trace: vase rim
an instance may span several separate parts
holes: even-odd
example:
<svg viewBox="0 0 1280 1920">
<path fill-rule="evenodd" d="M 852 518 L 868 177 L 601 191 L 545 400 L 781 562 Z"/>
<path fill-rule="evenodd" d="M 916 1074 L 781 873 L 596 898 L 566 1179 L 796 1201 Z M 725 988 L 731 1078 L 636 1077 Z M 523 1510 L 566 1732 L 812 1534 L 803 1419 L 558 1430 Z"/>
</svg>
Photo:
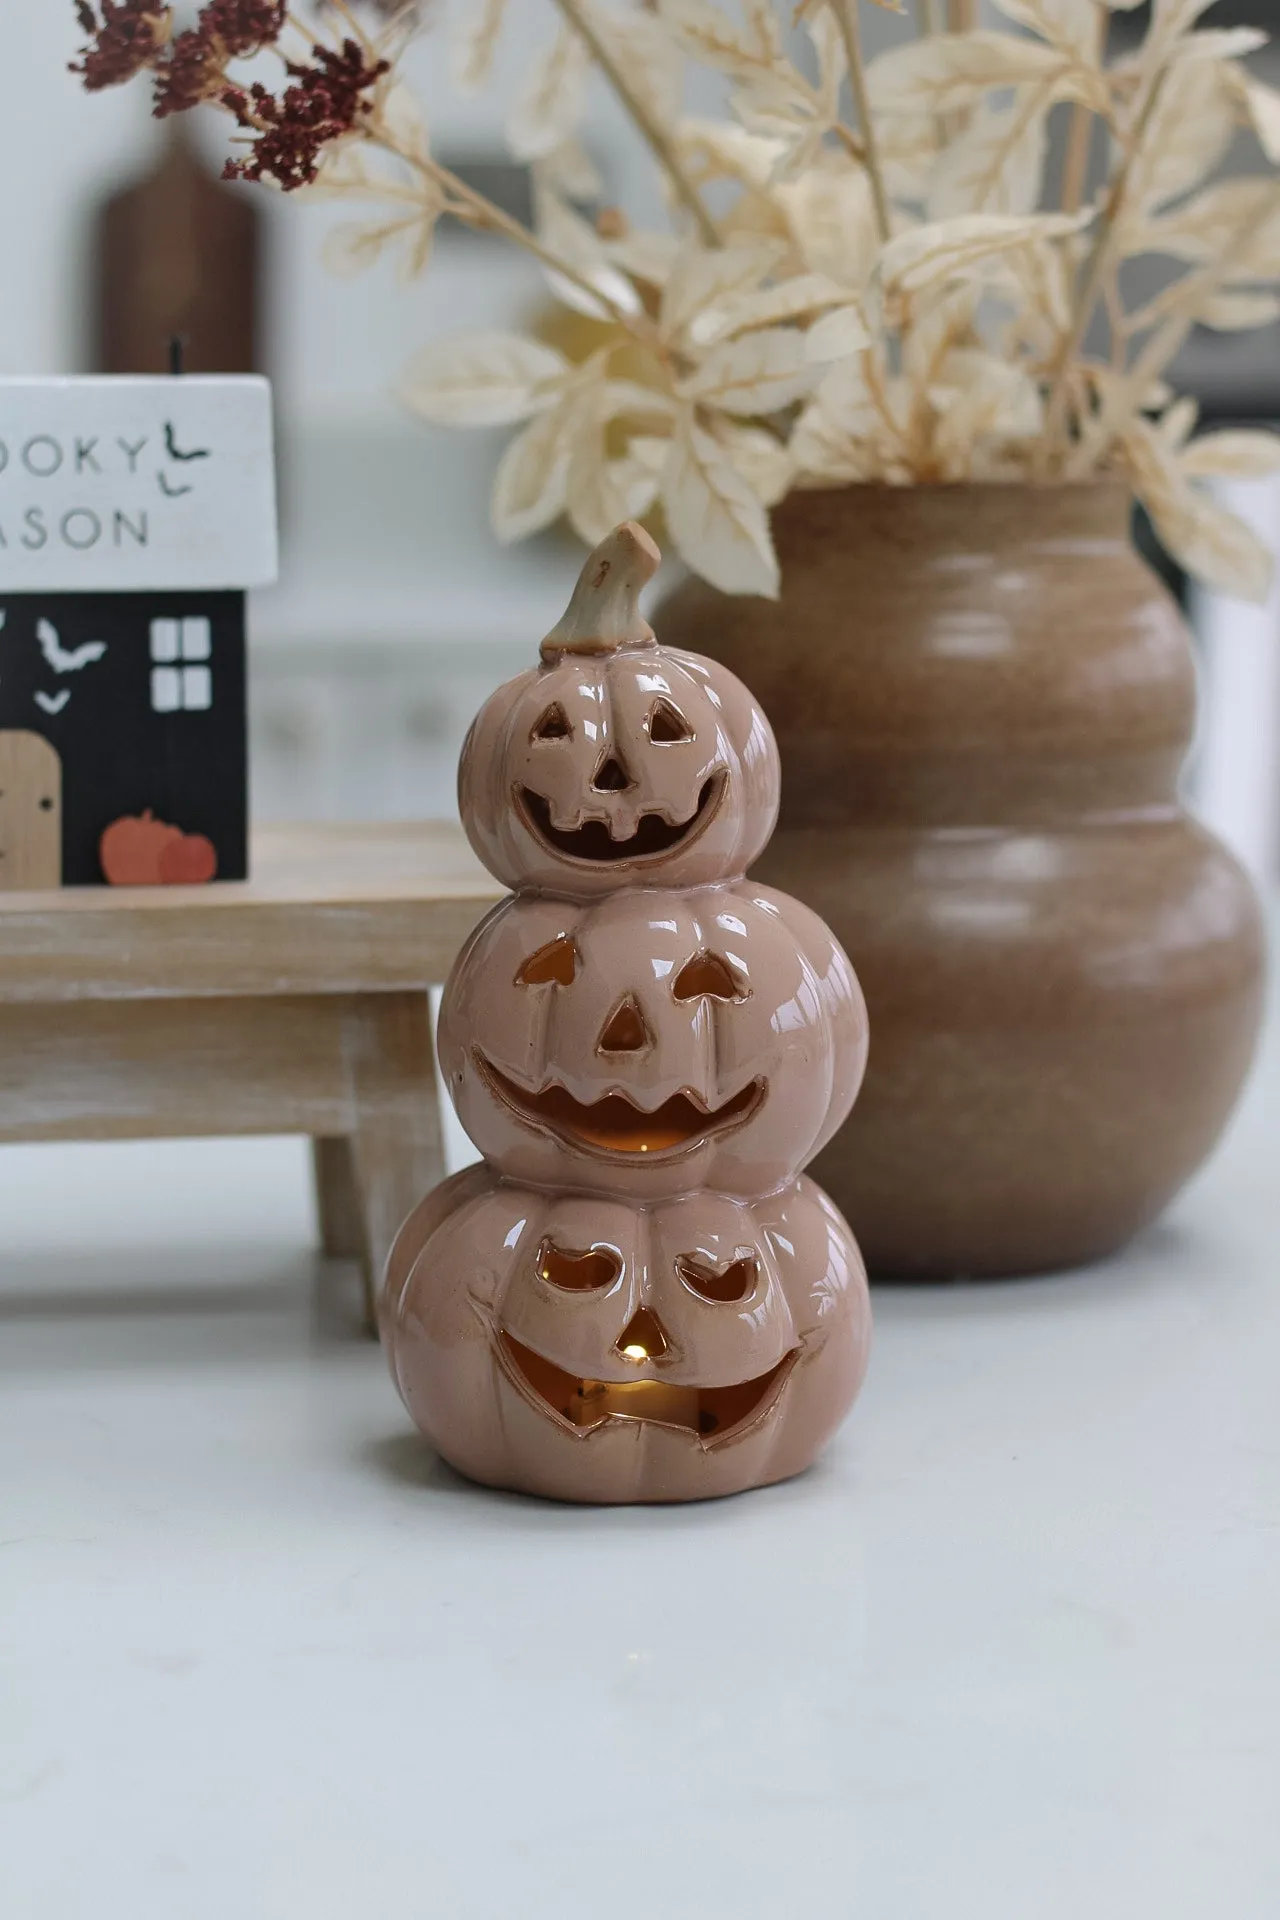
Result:
<svg viewBox="0 0 1280 1920">
<path fill-rule="evenodd" d="M 836 487 L 793 490 L 774 510 L 775 527 L 783 534 L 839 526 L 846 534 L 862 515 L 867 519 L 869 532 L 891 535 L 895 523 L 919 529 L 917 538 L 950 542 L 967 538 L 976 523 L 997 543 L 1064 538 L 1127 543 L 1133 490 L 1118 476 L 1099 476 L 1087 479 L 1037 482 L 967 480 L 897 484 L 879 481 L 859 481 Z"/>
</svg>

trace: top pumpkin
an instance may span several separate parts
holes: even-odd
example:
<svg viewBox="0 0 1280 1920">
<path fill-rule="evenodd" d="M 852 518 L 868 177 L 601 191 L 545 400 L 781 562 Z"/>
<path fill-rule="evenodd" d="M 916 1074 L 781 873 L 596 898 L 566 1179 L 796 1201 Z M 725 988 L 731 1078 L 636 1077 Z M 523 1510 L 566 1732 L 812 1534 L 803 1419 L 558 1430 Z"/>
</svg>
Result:
<svg viewBox="0 0 1280 1920">
<path fill-rule="evenodd" d="M 691 887 L 739 877 L 762 850 L 776 822 L 781 779 L 776 744 L 764 713 L 736 676 L 702 656 L 662 649 L 637 609 L 638 594 L 658 565 L 658 550 L 640 527 L 627 522 L 589 556 L 565 616 L 542 643 L 542 663 L 498 689 L 479 713 L 464 744 L 459 773 L 459 809 L 471 843 L 489 871 L 511 888 L 585 897 L 633 886 Z"/>
</svg>

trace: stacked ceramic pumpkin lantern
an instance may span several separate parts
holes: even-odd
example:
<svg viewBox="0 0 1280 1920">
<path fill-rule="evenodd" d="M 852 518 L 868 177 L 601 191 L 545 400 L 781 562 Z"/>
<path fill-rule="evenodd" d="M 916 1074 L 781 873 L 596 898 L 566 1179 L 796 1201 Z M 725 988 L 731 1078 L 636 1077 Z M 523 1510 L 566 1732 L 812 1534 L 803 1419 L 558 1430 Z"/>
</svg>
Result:
<svg viewBox="0 0 1280 1920">
<path fill-rule="evenodd" d="M 801 1169 L 849 1112 L 868 1048 L 864 1004 L 849 962 L 822 921 L 786 895 L 743 879 L 776 821 L 780 768 L 770 726 L 748 691 L 726 670 L 695 654 L 662 650 L 637 608 L 659 554 L 641 528 L 624 525 L 591 554 L 565 616 L 542 643 L 541 664 L 497 691 L 476 719 L 463 751 L 458 788 L 464 825 L 481 859 L 514 892 L 472 933 L 445 988 L 439 1039 L 442 1070 L 461 1120 L 485 1159 L 430 1193 L 404 1225 L 390 1259 L 380 1319 L 393 1374 L 409 1411 L 448 1462 L 477 1481 L 579 1501 L 677 1500 L 724 1494 L 784 1478 L 807 1466 L 852 1403 L 865 1367 L 871 1322 L 862 1261 L 845 1221 Z"/>
</svg>

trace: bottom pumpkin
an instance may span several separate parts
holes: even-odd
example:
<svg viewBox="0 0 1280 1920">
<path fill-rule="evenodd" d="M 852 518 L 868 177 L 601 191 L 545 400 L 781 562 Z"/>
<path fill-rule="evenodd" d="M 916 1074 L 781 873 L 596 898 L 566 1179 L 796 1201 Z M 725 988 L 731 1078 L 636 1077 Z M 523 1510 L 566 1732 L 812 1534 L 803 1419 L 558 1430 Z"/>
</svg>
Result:
<svg viewBox="0 0 1280 1920">
<path fill-rule="evenodd" d="M 789 1477 L 807 1467 L 849 1409 L 865 1371 L 872 1324 L 864 1268 L 850 1229 L 819 1187 L 805 1177 L 754 1202 L 702 1191 L 651 1205 L 514 1185 L 481 1163 L 443 1183 L 407 1219 L 391 1253 L 381 1307 L 381 1334 L 400 1394 L 417 1424 L 452 1467 L 478 1482 L 572 1501 L 605 1503 L 685 1500 L 729 1494 Z"/>
</svg>

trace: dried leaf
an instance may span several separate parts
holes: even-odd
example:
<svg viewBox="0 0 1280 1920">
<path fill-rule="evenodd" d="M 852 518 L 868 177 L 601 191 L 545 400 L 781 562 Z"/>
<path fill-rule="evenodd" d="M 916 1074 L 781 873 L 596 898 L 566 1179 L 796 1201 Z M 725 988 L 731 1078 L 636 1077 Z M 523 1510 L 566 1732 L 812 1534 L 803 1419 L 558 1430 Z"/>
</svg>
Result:
<svg viewBox="0 0 1280 1920">
<path fill-rule="evenodd" d="M 590 59 L 584 41 L 563 23 L 548 51 L 537 60 L 511 110 L 506 127 L 509 146 L 517 159 L 532 160 L 554 151 L 575 133 L 585 108 Z"/>
<path fill-rule="evenodd" d="M 1144 223 L 1131 237 L 1130 250 L 1164 254 L 1193 264 L 1223 257 L 1228 250 L 1240 262 L 1242 279 L 1250 269 L 1258 278 L 1269 278 L 1280 272 L 1280 194 L 1273 179 L 1243 178 L 1215 182 L 1171 212 Z M 1242 237 L 1246 243 L 1242 251 L 1236 244 Z"/>
<path fill-rule="evenodd" d="M 763 288 L 753 289 L 726 299 L 723 303 L 707 308 L 697 315 L 688 330 L 690 341 L 696 345 L 707 345 L 751 329 L 809 317 L 835 307 L 848 307 L 850 291 L 821 274 L 804 273 Z"/>
<path fill-rule="evenodd" d="M 1243 26 L 1231 28 L 1205 29 L 1188 36 L 1177 49 L 1176 57 L 1179 62 L 1193 61 L 1214 62 L 1243 57 L 1268 44 L 1268 34 L 1256 28 Z"/>
<path fill-rule="evenodd" d="M 1280 315 L 1280 300 L 1273 293 L 1221 290 L 1194 304 L 1196 323 L 1217 331 L 1244 331 L 1271 325 Z"/>
<path fill-rule="evenodd" d="M 1185 478 L 1240 477 L 1263 477 L 1280 471 L 1280 435 L 1270 432 L 1242 430 L 1224 430 L 1203 435 L 1188 446 L 1179 460 L 1179 470 Z"/>
<path fill-rule="evenodd" d="M 804 266 L 850 288 L 863 286 L 871 271 L 880 240 L 869 179 L 861 168 L 842 166 L 835 168 L 812 168 L 800 177 L 777 185 L 773 195 L 795 237 L 796 246 Z"/>
<path fill-rule="evenodd" d="M 550 524 L 565 508 L 574 431 L 580 425 L 579 410 L 571 401 L 566 401 L 537 418 L 507 445 L 497 468 L 491 502 L 491 521 L 495 535 L 502 543 L 514 542 Z"/>
<path fill-rule="evenodd" d="M 794 478 L 794 464 L 788 447 L 766 429 L 742 425 L 718 418 L 712 430 L 715 439 L 727 454 L 734 468 L 765 507 L 771 507 L 785 496 Z"/>
<path fill-rule="evenodd" d="M 774 412 L 810 391 L 816 383 L 819 371 L 806 355 L 805 335 L 796 328 L 774 328 L 751 332 L 715 345 L 677 388 L 680 397 L 716 407 L 733 414 L 750 415 Z"/>
<path fill-rule="evenodd" d="M 607 419 L 623 415 L 633 419 L 642 418 L 655 422 L 671 416 L 676 410 L 675 403 L 668 393 L 632 380 L 616 378 L 608 378 L 603 381 L 600 391 L 603 417 Z"/>
<path fill-rule="evenodd" d="M 564 142 L 534 163 L 534 175 L 539 184 L 565 199 L 584 203 L 598 200 L 604 192 L 603 179 L 596 165 L 579 141 L 572 139 Z"/>
<path fill-rule="evenodd" d="M 1234 92 L 1222 70 L 1208 63 L 1190 62 L 1173 67 L 1167 74 L 1131 167 L 1125 201 L 1127 212 L 1117 236 L 1123 241 L 1128 222 L 1146 216 L 1193 187 L 1221 161 L 1235 133 L 1238 111 Z"/>
<path fill-rule="evenodd" d="M 625 72 L 630 85 L 660 123 L 672 122 L 680 112 L 684 89 L 684 68 L 679 49 L 669 30 L 652 13 L 641 11 L 620 12 L 593 5 L 590 9 L 591 23 Z"/>
<path fill-rule="evenodd" d="M 1061 236 L 1078 230 L 1092 216 L 1087 210 L 1079 215 L 1051 214 L 1020 217 L 990 214 L 969 215 L 927 224 L 900 235 L 888 243 L 881 254 L 878 271 L 885 286 L 904 294 L 914 294 L 952 278 L 972 274 L 1000 255 L 1033 241 Z"/>
<path fill-rule="evenodd" d="M 989 89 L 1064 80 L 1072 68 L 1058 50 L 1037 41 L 994 30 L 978 29 L 966 34 L 937 34 L 878 54 L 867 66 L 867 83 L 872 109 L 886 118 L 900 112 L 946 114 L 975 106 Z"/>
<path fill-rule="evenodd" d="M 845 484 L 887 477 L 899 450 L 898 436 L 889 429 L 868 385 L 868 355 L 844 360 L 829 372 L 814 398 L 799 416 L 787 445 L 801 483 Z"/>
<path fill-rule="evenodd" d="M 602 418 L 586 418 L 575 430 L 566 489 L 566 510 L 573 529 L 585 543 L 594 547 L 615 525 L 646 513 L 657 495 L 659 474 L 643 459 L 629 454 L 612 460 L 608 456 Z"/>
<path fill-rule="evenodd" d="M 1155 430 L 1165 443 L 1176 450 L 1182 446 L 1194 430 L 1199 416 L 1199 404 L 1193 396 L 1182 396 L 1171 404 L 1156 423 Z"/>
<path fill-rule="evenodd" d="M 731 179 L 751 188 L 762 189 L 769 185 L 787 152 L 787 140 L 761 137 L 731 123 L 690 118 L 683 121 L 677 130 L 677 142 L 682 158 L 699 179 Z"/>
<path fill-rule="evenodd" d="M 844 305 L 824 315 L 809 327 L 805 335 L 806 357 L 812 362 L 829 363 L 863 350 L 872 339 L 858 307 Z"/>
<path fill-rule="evenodd" d="M 846 485 L 881 478 L 884 470 L 876 445 L 870 440 L 860 441 L 844 433 L 816 403 L 801 415 L 792 434 L 789 449 L 799 485 Z"/>
<path fill-rule="evenodd" d="M 714 586 L 731 593 L 755 593 L 776 599 L 780 580 L 765 508 L 713 437 L 697 425 L 691 415 L 684 420 L 672 442 L 662 480 L 661 498 L 671 539 L 686 563 Z"/>
<path fill-rule="evenodd" d="M 381 107 L 382 123 L 393 139 L 400 153 L 424 160 L 429 155 L 429 137 L 422 103 L 413 88 L 398 78 L 388 89 Z"/>
<path fill-rule="evenodd" d="M 507 8 L 507 0 L 477 0 L 471 11 L 463 16 L 462 24 L 454 39 L 451 51 L 451 76 L 455 85 L 464 93 L 477 91 L 489 76 Z"/>
<path fill-rule="evenodd" d="M 323 245 L 322 258 L 325 268 L 336 277 L 347 279 L 354 278 L 373 267 L 382 256 L 389 243 L 400 237 L 408 223 L 399 219 L 380 223 L 344 222 L 330 230 Z"/>
<path fill-rule="evenodd" d="M 603 244 L 606 258 L 620 267 L 632 278 L 653 287 L 662 287 L 669 277 L 681 244 L 675 235 L 634 229 L 615 240 L 608 240 Z"/>
<path fill-rule="evenodd" d="M 882 117 L 878 126 L 878 139 L 881 164 L 888 192 L 899 201 L 923 202 L 944 140 L 947 121 L 943 116 L 895 109 L 891 115 Z"/>
<path fill-rule="evenodd" d="M 1257 138 L 1267 157 L 1273 164 L 1280 164 L 1280 92 L 1243 70 L 1236 70 L 1232 76 Z"/>
<path fill-rule="evenodd" d="M 1098 31 L 1098 16 L 1094 6 L 1077 0 L 994 0 L 995 7 L 1007 17 L 1036 33 L 1076 63 L 1085 68 L 1097 68 L 1100 64 L 1101 43 Z M 1141 4 L 1143 0 L 1132 0 L 1132 4 Z"/>
<path fill-rule="evenodd" d="M 933 436 L 933 455 L 947 478 L 961 478 L 972 470 L 974 453 L 984 439 L 1027 439 L 1039 434 L 1043 426 L 1043 407 L 1038 387 L 1023 369 L 975 349 L 961 349 L 949 355 L 928 398 L 938 417 Z"/>
<path fill-rule="evenodd" d="M 478 331 L 441 336 L 422 349 L 411 364 L 401 389 L 401 399 L 414 411 L 433 422 L 452 425 L 483 426 L 513 423 L 555 406 L 571 366 L 554 348 L 519 335 L 498 331 Z"/>
<path fill-rule="evenodd" d="M 1040 192 L 1047 142 L 1047 90 L 1029 88 L 998 107 L 982 101 L 957 139 L 939 157 L 926 201 L 926 216 L 931 222 L 980 211 L 1023 216 L 1035 210 Z"/>
<path fill-rule="evenodd" d="M 709 0 L 659 0 L 658 15 L 673 35 L 680 50 L 695 60 L 740 80 L 749 76 L 762 65 L 768 66 L 780 52 L 777 23 L 770 9 L 756 8 L 750 15 L 751 26 L 743 29 Z"/>
<path fill-rule="evenodd" d="M 658 322 L 664 338 L 675 339 L 687 330 L 706 306 L 757 285 L 779 264 L 785 250 L 780 243 L 768 240 L 755 240 L 711 250 L 695 241 L 686 242 L 677 255 L 663 293 Z"/>
<path fill-rule="evenodd" d="M 625 313 L 639 313 L 642 303 L 633 285 L 610 259 L 609 252 L 593 226 L 548 187 L 537 182 L 535 192 L 536 230 L 543 245 L 603 296 L 598 300 L 573 280 L 548 268 L 547 278 L 557 296 L 565 305 L 594 319 L 609 319 L 611 306 Z"/>
<path fill-rule="evenodd" d="M 1206 583 L 1228 593 L 1259 602 L 1267 597 L 1273 570 L 1272 557 L 1264 543 L 1234 515 L 1188 484 L 1181 463 L 1188 457 L 1168 448 L 1144 421 L 1132 421 L 1122 432 L 1119 444 L 1135 490 L 1147 508 L 1162 540 L 1176 559 Z"/>
</svg>

